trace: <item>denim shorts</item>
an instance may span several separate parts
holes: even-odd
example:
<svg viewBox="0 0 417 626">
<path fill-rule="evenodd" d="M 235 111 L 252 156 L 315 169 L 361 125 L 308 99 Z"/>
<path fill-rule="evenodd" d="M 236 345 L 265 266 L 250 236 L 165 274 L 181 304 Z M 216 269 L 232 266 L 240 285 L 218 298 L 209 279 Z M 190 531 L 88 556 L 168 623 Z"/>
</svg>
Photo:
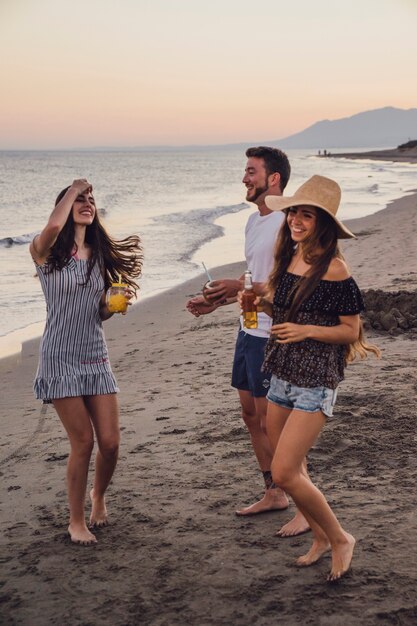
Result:
<svg viewBox="0 0 417 626">
<path fill-rule="evenodd" d="M 337 389 L 332 389 L 325 387 L 317 387 L 311 388 L 299 387 L 293 384 L 278 378 L 274 374 L 271 378 L 270 388 L 268 392 L 267 398 L 270 402 L 287 409 L 294 409 L 306 412 L 315 412 L 320 411 L 325 415 L 329 417 L 333 416 L 333 408 L 335 404 L 337 395 Z"/>
<path fill-rule="evenodd" d="M 261 370 L 264 359 L 264 354 L 267 338 L 257 337 L 240 330 L 237 338 L 234 357 L 231 386 L 239 390 L 250 391 L 253 397 L 266 397 L 269 388 L 271 375 L 263 372 Z"/>
</svg>

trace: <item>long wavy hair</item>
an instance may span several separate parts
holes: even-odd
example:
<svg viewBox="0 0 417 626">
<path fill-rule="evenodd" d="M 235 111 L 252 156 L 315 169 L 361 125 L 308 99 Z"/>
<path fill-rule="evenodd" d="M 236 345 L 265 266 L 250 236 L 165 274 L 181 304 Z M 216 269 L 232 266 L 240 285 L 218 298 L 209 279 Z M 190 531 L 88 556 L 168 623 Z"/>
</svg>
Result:
<svg viewBox="0 0 417 626">
<path fill-rule="evenodd" d="M 338 245 L 336 222 L 325 212 L 316 207 L 317 216 L 316 227 L 311 235 L 303 244 L 303 259 L 311 267 L 304 276 L 300 276 L 289 295 L 290 305 L 286 314 L 286 321 L 295 322 L 298 313 L 302 305 L 312 294 L 327 271 L 333 258 L 344 259 Z M 283 275 L 287 270 L 295 253 L 295 247 L 288 224 L 285 219 L 278 236 L 274 252 L 274 264 L 267 283 L 267 296 L 272 302 L 276 288 L 281 282 Z M 345 363 L 352 362 L 358 355 L 361 359 L 366 357 L 368 352 L 372 352 L 375 356 L 379 357 L 381 353 L 377 347 L 366 342 L 361 321 L 358 340 L 346 346 Z M 290 209 L 284 211 L 287 216 Z"/>
<path fill-rule="evenodd" d="M 97 209 L 96 209 L 92 224 L 86 227 L 85 242 L 91 246 L 92 253 L 87 263 L 87 275 L 85 285 L 89 281 L 94 265 L 98 263 L 104 279 L 106 290 L 113 282 L 117 282 L 119 278 L 135 290 L 139 289 L 139 285 L 134 279 L 140 277 L 142 268 L 143 256 L 141 241 L 138 235 L 133 235 L 120 240 L 113 239 L 106 231 L 100 220 Z M 76 249 L 75 240 L 75 226 L 71 209 L 67 220 L 56 241 L 51 249 L 47 262 L 50 271 L 61 270 L 67 265 Z M 70 187 L 65 187 L 58 195 L 55 202 L 55 207 L 62 199 Z"/>
</svg>

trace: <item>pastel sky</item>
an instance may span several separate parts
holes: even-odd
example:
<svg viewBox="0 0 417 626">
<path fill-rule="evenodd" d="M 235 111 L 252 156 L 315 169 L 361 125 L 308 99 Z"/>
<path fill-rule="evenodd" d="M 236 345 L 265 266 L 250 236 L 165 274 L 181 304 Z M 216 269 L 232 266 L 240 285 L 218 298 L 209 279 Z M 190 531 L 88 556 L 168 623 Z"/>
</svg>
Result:
<svg viewBox="0 0 417 626">
<path fill-rule="evenodd" d="M 206 144 L 260 141 L 282 138 L 323 119 L 336 119 L 382 106 L 417 107 L 417 83 L 414 72 L 417 65 L 417 0 L 211 0 L 0 0 L 0 55 L 1 60 L 0 149 Z"/>
</svg>

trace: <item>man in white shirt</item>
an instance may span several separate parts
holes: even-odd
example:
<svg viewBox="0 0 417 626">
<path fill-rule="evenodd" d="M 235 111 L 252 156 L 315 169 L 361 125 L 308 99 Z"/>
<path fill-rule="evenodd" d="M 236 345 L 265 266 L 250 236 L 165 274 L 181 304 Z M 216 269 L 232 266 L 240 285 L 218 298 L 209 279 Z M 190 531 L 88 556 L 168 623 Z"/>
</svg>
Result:
<svg viewBox="0 0 417 626">
<path fill-rule="evenodd" d="M 242 320 L 236 343 L 232 375 L 232 386 L 237 389 L 242 410 L 242 417 L 249 431 L 254 452 L 263 475 L 265 486 L 264 496 L 252 505 L 236 511 L 237 515 L 246 516 L 276 510 L 282 510 L 288 507 L 287 495 L 273 484 L 270 470 L 273 453 L 266 432 L 267 394 L 270 376 L 261 371 L 264 355 L 264 349 L 270 332 L 271 320 L 265 313 L 259 312 L 258 317 L 258 327 L 254 329 L 243 328 Z M 243 183 L 247 188 L 246 199 L 256 204 L 258 211 L 250 215 L 245 230 L 245 255 L 248 268 L 252 273 L 255 293 L 263 295 L 263 286 L 272 268 L 274 247 L 278 232 L 284 219 L 284 213 L 271 211 L 265 204 L 265 196 L 270 195 L 282 195 L 290 175 L 290 166 L 287 156 L 280 150 L 268 147 L 253 147 L 246 151 L 247 161 Z M 209 313 L 219 307 L 236 301 L 236 295 L 243 287 L 243 275 L 238 279 L 224 279 L 213 281 L 208 292 L 187 302 L 187 309 L 196 316 Z M 279 536 L 293 536 L 306 531 L 310 526 L 298 510 L 296 516 L 278 531 Z"/>
</svg>

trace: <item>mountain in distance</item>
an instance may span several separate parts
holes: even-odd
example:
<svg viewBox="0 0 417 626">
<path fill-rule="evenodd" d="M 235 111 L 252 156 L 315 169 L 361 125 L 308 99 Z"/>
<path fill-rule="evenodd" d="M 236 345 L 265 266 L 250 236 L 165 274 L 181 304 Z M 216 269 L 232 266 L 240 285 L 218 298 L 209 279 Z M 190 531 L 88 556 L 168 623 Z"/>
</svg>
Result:
<svg viewBox="0 0 417 626">
<path fill-rule="evenodd" d="M 394 147 L 413 139 L 417 139 L 417 108 L 405 109 L 390 107 L 385 107 L 356 114 L 352 116 L 335 120 L 325 120 L 317 122 L 302 131 L 279 140 L 273 140 L 272 144 L 284 149 L 308 148 L 325 149 L 333 148 L 384 147 L 390 146 Z"/>
<path fill-rule="evenodd" d="M 246 150 L 247 146 L 270 145 L 285 149 L 297 148 L 306 149 L 355 148 L 381 148 L 394 147 L 417 138 L 417 108 L 401 109 L 389 106 L 360 113 L 348 117 L 335 120 L 325 120 L 317 122 L 302 131 L 278 140 L 253 138 L 249 141 L 226 144 L 149 145 L 135 146 L 100 146 L 78 147 L 78 151 L 167 151 L 196 150 L 239 149 Z"/>
</svg>

